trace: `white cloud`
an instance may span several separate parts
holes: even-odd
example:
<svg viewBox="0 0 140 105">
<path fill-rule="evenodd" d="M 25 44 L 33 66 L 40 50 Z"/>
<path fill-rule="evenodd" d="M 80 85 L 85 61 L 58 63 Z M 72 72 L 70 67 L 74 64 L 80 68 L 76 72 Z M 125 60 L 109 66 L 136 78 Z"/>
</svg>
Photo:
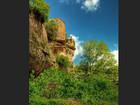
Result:
<svg viewBox="0 0 140 105">
<path fill-rule="evenodd" d="M 84 0 L 82 4 L 81 9 L 83 9 L 87 11 L 95 11 L 99 8 L 100 0 Z"/>
<path fill-rule="evenodd" d="M 115 50 L 111 52 L 114 56 L 116 61 L 117 61 L 117 65 L 119 61 L 119 54 L 118 50 Z"/>
<path fill-rule="evenodd" d="M 82 45 L 83 41 L 81 41 L 78 39 L 80 38 L 72 34 L 69 35 L 75 40 L 75 46 L 76 50 L 75 50 L 73 59 L 74 61 L 77 56 L 81 56 L 83 54 L 83 50 Z"/>
<path fill-rule="evenodd" d="M 81 7 L 80 5 L 81 9 L 88 11 L 86 12 L 91 11 L 95 11 L 99 8 L 100 2 L 100 0 L 59 0 L 60 3 L 70 4 L 71 3 L 76 3 L 81 5 Z"/>
</svg>

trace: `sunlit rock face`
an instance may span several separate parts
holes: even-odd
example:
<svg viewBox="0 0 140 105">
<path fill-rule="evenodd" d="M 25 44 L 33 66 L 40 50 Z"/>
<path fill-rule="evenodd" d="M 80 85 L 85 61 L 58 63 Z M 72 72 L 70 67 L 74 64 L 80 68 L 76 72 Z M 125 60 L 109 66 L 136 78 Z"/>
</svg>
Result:
<svg viewBox="0 0 140 105">
<path fill-rule="evenodd" d="M 52 63 L 51 65 L 52 61 L 48 62 L 50 58 L 50 56 L 51 56 L 49 52 L 48 41 L 47 33 L 45 28 L 44 24 L 43 24 L 35 18 L 34 14 L 30 14 L 29 17 L 29 69 L 31 70 L 35 70 L 36 75 L 37 75 L 44 69 L 46 65 L 48 66 L 52 65 Z"/>
<path fill-rule="evenodd" d="M 66 54 L 68 55 L 70 61 L 72 62 L 74 54 L 75 48 L 75 43 L 74 38 L 73 40 L 71 36 L 69 39 L 68 37 L 66 44 L 67 48 L 66 52 L 67 50 Z"/>
<path fill-rule="evenodd" d="M 49 41 L 49 44 L 54 55 L 57 56 L 57 54 L 64 53 L 62 54 L 66 54 L 66 34 L 65 23 L 59 18 L 55 18 L 49 21 L 51 22 L 50 26 L 52 28 L 48 28 L 49 35 L 53 36 L 53 41 Z M 51 29 L 51 34 L 50 32 Z"/>
<path fill-rule="evenodd" d="M 74 55 L 75 47 L 75 41 L 71 38 L 73 37 L 67 38 L 66 33 L 66 29 L 65 24 L 60 18 L 56 18 L 49 21 L 53 21 L 55 25 L 53 25 L 51 29 L 52 29 L 52 33 L 55 33 L 55 38 L 53 39 L 56 39 L 49 44 L 51 47 L 51 49 L 54 55 L 57 56 L 58 54 L 62 54 L 68 57 L 70 62 L 72 62 L 72 59 Z"/>
<path fill-rule="evenodd" d="M 50 28 L 49 28 L 44 25 L 46 24 L 41 22 L 35 18 L 34 14 L 30 14 L 29 17 L 29 69 L 31 70 L 35 70 L 36 75 L 39 75 L 42 71 L 42 70 L 47 68 L 56 64 L 56 58 L 58 54 L 62 54 L 68 57 L 70 62 L 72 63 L 72 59 L 74 55 L 75 47 L 75 41 L 71 38 L 67 38 L 66 33 L 66 29 L 65 24 L 61 19 L 57 18 L 55 18 L 49 21 L 53 21 L 55 24 Z M 52 36 L 54 37 L 51 37 Z"/>
<path fill-rule="evenodd" d="M 66 32 L 65 23 L 59 18 L 54 18 L 53 20 L 56 24 L 57 29 L 56 32 L 57 33 L 56 37 L 56 41 L 64 43 L 66 40 Z"/>
</svg>

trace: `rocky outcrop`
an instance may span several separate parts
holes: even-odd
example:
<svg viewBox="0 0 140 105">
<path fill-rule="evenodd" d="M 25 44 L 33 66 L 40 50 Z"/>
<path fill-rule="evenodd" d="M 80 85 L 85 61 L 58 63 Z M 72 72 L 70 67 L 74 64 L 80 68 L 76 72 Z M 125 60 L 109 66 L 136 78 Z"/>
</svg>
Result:
<svg viewBox="0 0 140 105">
<path fill-rule="evenodd" d="M 49 59 L 52 58 L 51 55 L 48 44 L 48 39 L 46 30 L 44 24 L 43 24 L 35 18 L 33 14 L 30 14 L 29 17 L 29 69 L 31 70 L 35 70 L 36 75 L 38 75 L 43 69 L 52 65 L 53 65 L 53 59 Z"/>
<path fill-rule="evenodd" d="M 74 38 L 73 40 L 72 37 L 68 38 L 66 44 L 66 50 L 67 48 L 66 53 L 68 56 L 70 61 L 72 62 L 74 54 L 75 48 L 75 43 Z"/>
<path fill-rule="evenodd" d="M 55 24 L 54 26 L 56 27 L 56 30 L 55 30 L 57 34 L 56 35 L 55 41 L 56 40 L 58 42 L 62 42 L 62 43 L 66 41 L 66 33 L 65 24 L 61 19 L 57 18 L 56 18 L 52 20 Z"/>
<path fill-rule="evenodd" d="M 58 54 L 62 54 L 68 57 L 70 62 L 72 63 L 72 59 L 74 55 L 75 47 L 75 43 L 73 39 L 71 38 L 67 38 L 66 33 L 66 29 L 65 24 L 61 19 L 57 18 L 50 20 L 46 25 L 35 18 L 34 14 L 30 14 L 29 17 L 29 67 L 30 65 L 29 69 L 31 70 L 35 70 L 36 75 L 43 71 L 42 70 L 51 66 L 57 65 L 56 64 L 56 58 Z"/>
<path fill-rule="evenodd" d="M 56 56 L 58 54 L 62 54 L 68 57 L 70 62 L 72 62 L 72 59 L 74 55 L 75 47 L 75 41 L 71 38 L 73 37 L 67 38 L 66 33 L 65 24 L 61 19 L 57 18 L 51 20 L 52 22 L 53 20 L 56 24 L 54 29 L 56 33 L 56 35 L 54 39 L 56 40 L 53 41 L 49 43 L 51 44 L 49 44 L 51 48 L 54 55 Z"/>
</svg>

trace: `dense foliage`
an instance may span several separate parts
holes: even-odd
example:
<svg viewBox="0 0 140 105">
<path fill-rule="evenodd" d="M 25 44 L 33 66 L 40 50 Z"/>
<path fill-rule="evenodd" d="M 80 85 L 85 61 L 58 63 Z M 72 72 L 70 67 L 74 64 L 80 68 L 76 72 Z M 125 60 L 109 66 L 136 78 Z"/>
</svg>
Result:
<svg viewBox="0 0 140 105">
<path fill-rule="evenodd" d="M 102 75 L 91 75 L 87 78 L 80 78 L 78 73 L 72 74 L 58 70 L 57 68 L 52 68 L 48 70 L 45 70 L 39 77 L 35 78 L 34 78 L 32 74 L 29 81 L 29 89 L 30 105 L 117 105 L 117 99 L 118 94 L 117 87 L 112 82 Z M 76 104 L 72 104 L 73 102 L 78 103 Z"/>
<path fill-rule="evenodd" d="M 58 31 L 57 32 L 58 26 L 57 25 L 58 23 L 53 20 L 48 20 L 50 21 L 46 22 L 45 26 L 46 26 L 48 37 L 48 38 L 50 41 L 54 41 L 56 38 L 57 33 Z"/>
<path fill-rule="evenodd" d="M 69 58 L 68 57 L 61 54 L 59 55 L 57 55 L 56 61 L 59 66 L 61 69 L 65 69 L 70 65 Z"/>
<path fill-rule="evenodd" d="M 108 78 L 114 82 L 118 83 L 118 66 L 115 59 L 114 60 L 114 55 L 112 54 L 111 53 L 107 45 L 104 42 L 92 40 L 90 41 L 88 41 L 84 43 L 83 48 L 83 54 L 79 67 L 79 69 L 83 71 L 86 75 L 92 74 L 96 75 L 94 74 L 103 74 Z"/>
<path fill-rule="evenodd" d="M 36 17 L 37 18 L 43 22 L 48 21 L 49 13 L 49 8 L 50 10 L 49 5 L 44 1 L 46 0 L 29 0 L 29 7 L 30 11 L 34 12 L 34 13 Z"/>
</svg>

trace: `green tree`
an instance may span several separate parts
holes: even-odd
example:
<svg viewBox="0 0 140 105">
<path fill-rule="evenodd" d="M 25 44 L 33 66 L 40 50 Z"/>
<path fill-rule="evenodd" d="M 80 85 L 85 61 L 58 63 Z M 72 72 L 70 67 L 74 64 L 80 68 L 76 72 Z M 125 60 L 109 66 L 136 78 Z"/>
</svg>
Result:
<svg viewBox="0 0 140 105">
<path fill-rule="evenodd" d="M 106 76 L 111 76 L 110 79 L 112 76 L 112 80 L 116 79 L 117 82 L 118 67 L 114 58 L 114 57 L 113 53 L 112 55 L 108 47 L 104 42 L 91 40 L 92 41 L 88 41 L 84 43 L 83 48 L 83 55 L 81 59 L 81 61 L 79 67 L 79 68 L 85 72 L 85 74 L 89 75 L 90 74 L 94 74 L 103 73 L 108 75 Z"/>
</svg>

